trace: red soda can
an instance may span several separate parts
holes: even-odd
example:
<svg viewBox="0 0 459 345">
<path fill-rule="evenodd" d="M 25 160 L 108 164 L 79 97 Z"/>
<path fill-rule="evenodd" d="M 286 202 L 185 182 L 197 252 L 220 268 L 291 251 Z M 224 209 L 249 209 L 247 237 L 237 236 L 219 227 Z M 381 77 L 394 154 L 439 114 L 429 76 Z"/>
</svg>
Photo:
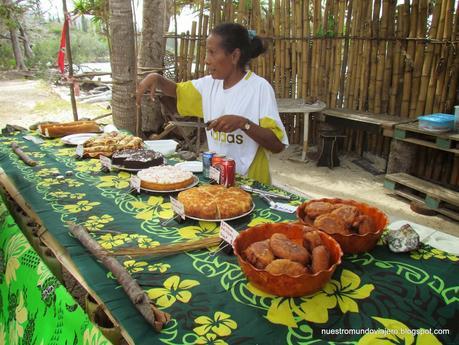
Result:
<svg viewBox="0 0 459 345">
<path fill-rule="evenodd" d="M 216 168 L 218 169 L 221 167 L 219 167 L 225 158 L 226 156 L 223 154 L 214 154 L 211 160 L 211 165 Z"/>
<path fill-rule="evenodd" d="M 236 165 L 234 160 L 230 158 L 225 158 L 227 159 L 224 159 L 220 166 L 221 167 L 220 172 L 221 170 L 220 177 L 220 184 L 225 186 L 226 187 L 230 187 L 235 185 L 235 171 Z"/>
</svg>

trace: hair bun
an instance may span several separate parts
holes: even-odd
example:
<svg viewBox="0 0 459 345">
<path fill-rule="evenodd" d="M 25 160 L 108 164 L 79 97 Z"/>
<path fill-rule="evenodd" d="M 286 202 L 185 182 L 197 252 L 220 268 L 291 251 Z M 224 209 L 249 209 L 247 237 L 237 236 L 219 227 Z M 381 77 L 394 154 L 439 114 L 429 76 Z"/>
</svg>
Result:
<svg viewBox="0 0 459 345">
<path fill-rule="evenodd" d="M 251 51 L 250 58 L 256 58 L 267 50 L 267 47 L 264 40 L 262 40 L 259 36 L 255 36 L 251 39 L 250 43 Z"/>
</svg>

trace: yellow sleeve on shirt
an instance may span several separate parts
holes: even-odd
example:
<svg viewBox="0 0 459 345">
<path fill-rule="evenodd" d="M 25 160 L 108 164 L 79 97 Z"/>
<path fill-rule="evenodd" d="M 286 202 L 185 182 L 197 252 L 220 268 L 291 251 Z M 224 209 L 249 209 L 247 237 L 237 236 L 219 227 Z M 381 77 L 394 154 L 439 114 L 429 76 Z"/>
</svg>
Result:
<svg viewBox="0 0 459 345">
<path fill-rule="evenodd" d="M 202 97 L 191 81 L 177 83 L 176 91 L 177 97 L 177 109 L 179 114 L 183 116 L 194 116 L 202 118 L 203 116 L 202 101 Z"/>
<path fill-rule="evenodd" d="M 248 171 L 247 176 L 265 184 L 271 184 L 271 179 L 269 169 L 269 162 L 264 147 L 259 146 L 254 159 L 251 164 Z M 274 120 L 265 116 L 264 118 L 260 119 L 260 127 L 264 128 L 271 129 L 279 140 L 283 140 L 282 139 L 284 135 L 283 131 L 279 128 Z"/>
</svg>

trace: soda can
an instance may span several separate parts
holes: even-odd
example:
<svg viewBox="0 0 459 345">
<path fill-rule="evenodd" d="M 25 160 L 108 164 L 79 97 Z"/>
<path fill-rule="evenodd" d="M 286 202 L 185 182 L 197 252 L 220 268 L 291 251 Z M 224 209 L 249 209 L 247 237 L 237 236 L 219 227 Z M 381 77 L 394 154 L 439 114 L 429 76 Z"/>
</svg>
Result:
<svg viewBox="0 0 459 345">
<path fill-rule="evenodd" d="M 236 165 L 234 160 L 230 158 L 225 158 L 220 165 L 220 173 L 221 171 L 220 180 L 220 184 L 225 186 L 226 187 L 230 187 L 235 185 L 235 175 Z"/>
<path fill-rule="evenodd" d="M 202 156 L 203 168 L 203 173 L 204 177 L 209 178 L 209 169 L 211 165 L 212 167 L 212 158 L 215 154 L 215 152 L 209 151 L 207 152 L 203 152 Z"/>
<path fill-rule="evenodd" d="M 216 168 L 219 169 L 221 164 L 225 158 L 226 156 L 223 154 L 216 154 L 212 157 L 211 166 Z"/>
</svg>

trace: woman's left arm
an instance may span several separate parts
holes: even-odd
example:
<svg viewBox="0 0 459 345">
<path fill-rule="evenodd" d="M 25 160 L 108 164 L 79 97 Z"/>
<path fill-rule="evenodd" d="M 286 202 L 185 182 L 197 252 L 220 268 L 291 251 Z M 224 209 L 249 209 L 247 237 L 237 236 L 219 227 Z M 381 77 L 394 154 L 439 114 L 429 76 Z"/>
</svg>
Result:
<svg viewBox="0 0 459 345">
<path fill-rule="evenodd" d="M 211 129 L 222 132 L 229 133 L 239 129 L 243 130 L 246 134 L 263 147 L 275 153 L 281 152 L 285 146 L 277 137 L 271 129 L 264 128 L 250 121 L 245 117 L 237 115 L 224 115 L 213 121 L 212 121 L 208 127 L 209 131 Z M 246 126 L 247 122 L 249 126 Z M 250 127 L 247 129 L 244 127 Z"/>
</svg>

